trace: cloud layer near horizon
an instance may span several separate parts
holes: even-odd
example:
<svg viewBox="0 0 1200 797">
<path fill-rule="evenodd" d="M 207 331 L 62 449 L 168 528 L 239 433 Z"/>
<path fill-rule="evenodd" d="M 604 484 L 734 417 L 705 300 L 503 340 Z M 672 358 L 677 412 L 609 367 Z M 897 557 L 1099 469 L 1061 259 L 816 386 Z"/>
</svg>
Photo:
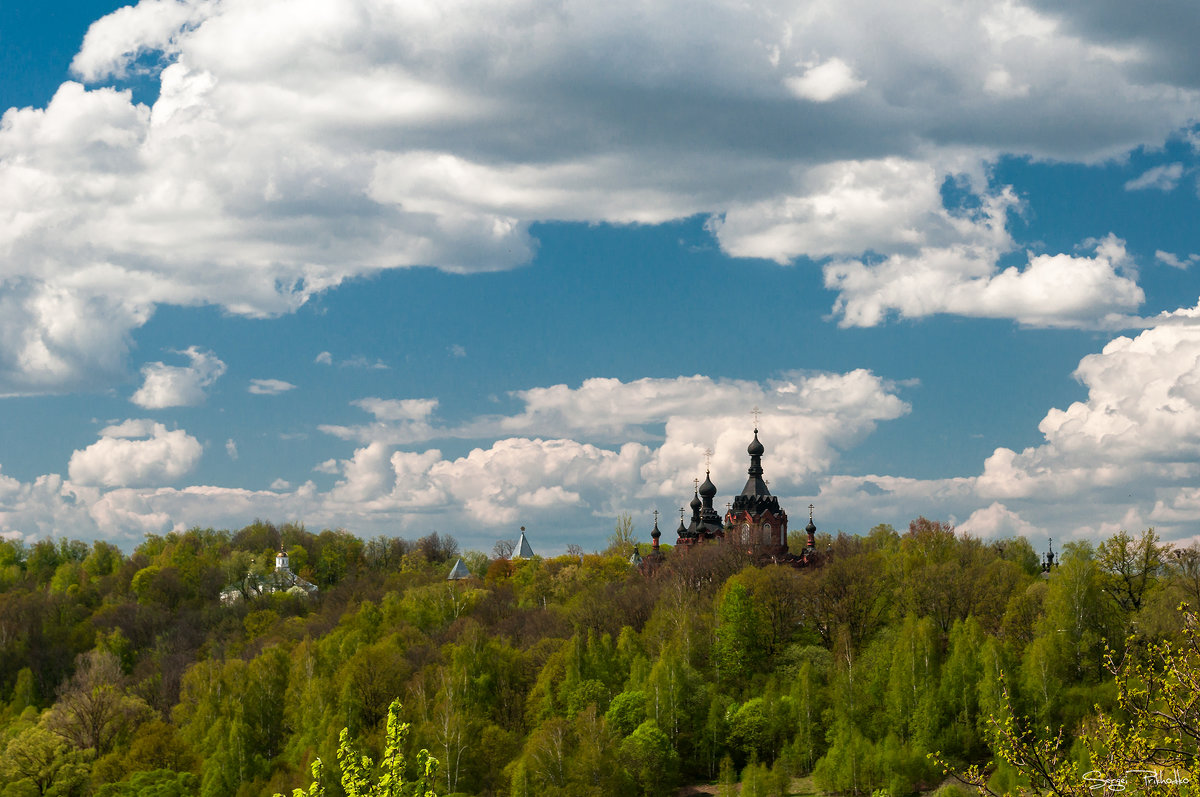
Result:
<svg viewBox="0 0 1200 797">
<path fill-rule="evenodd" d="M 518 415 L 480 418 L 458 427 L 442 428 L 434 424 L 437 401 L 371 399 L 355 402 L 375 419 L 360 427 L 329 427 L 327 431 L 360 444 L 351 457 L 317 465 L 313 471 L 338 477 L 328 489 L 320 490 L 311 481 L 294 490 L 251 491 L 207 486 L 171 487 L 191 470 L 201 454 L 200 444 L 183 430 L 169 431 L 161 424 L 135 419 L 100 430 L 100 440 L 71 456 L 69 482 L 50 475 L 42 488 L 9 479 L 0 484 L 0 534 L 45 529 L 69 515 L 59 533 L 136 541 L 146 531 L 161 532 L 195 523 L 213 524 L 247 511 L 263 517 L 299 517 L 308 522 L 371 528 L 419 528 L 432 517 L 487 534 L 524 517 L 578 524 L 580 518 L 610 518 L 630 504 L 663 505 L 668 516 L 676 503 L 686 503 L 692 477 L 703 477 L 707 447 L 714 478 L 743 479 L 750 421 L 741 410 L 758 404 L 770 423 L 771 479 L 779 491 L 814 485 L 815 477 L 831 468 L 841 453 L 871 433 L 878 423 L 902 416 L 910 409 L 892 386 L 865 370 L 840 374 L 790 374 L 764 384 L 699 376 L 640 380 L 591 379 L 576 388 L 559 385 L 516 393 L 526 408 Z M 430 441 L 458 437 L 499 438 L 460 457 L 445 457 L 439 449 L 403 450 Z M 741 490 L 730 481 L 723 492 Z M 632 436 L 640 441 L 612 444 Z"/>
<path fill-rule="evenodd" d="M 281 481 L 268 491 L 197 485 L 179 486 L 201 455 L 201 445 L 186 432 L 141 419 L 102 428 L 99 440 L 71 456 L 69 481 L 51 473 L 28 484 L 0 475 L 0 534 L 34 537 L 51 532 L 135 542 L 146 532 L 160 533 L 198 523 L 235 526 L 246 517 L 289 519 L 369 533 L 422 534 L 433 528 L 454 533 L 465 546 L 484 548 L 518 522 L 540 530 L 543 544 L 560 548 L 586 528 L 604 528 L 619 511 L 660 509 L 669 519 L 705 466 L 707 449 L 720 498 L 737 493 L 744 479 L 749 405 L 762 407 L 767 475 L 774 491 L 797 518 L 811 499 L 820 516 L 859 533 L 880 518 L 907 518 L 926 513 L 959 523 L 962 530 L 985 538 L 1060 530 L 1082 539 L 1155 524 L 1166 539 L 1183 538 L 1200 518 L 1200 465 L 1200 325 L 1187 321 L 1198 309 L 1177 314 L 1133 337 L 1119 337 L 1081 361 L 1075 375 L 1088 393 L 1065 409 L 1050 408 L 1039 426 L 1044 442 L 1019 452 L 998 447 L 974 475 L 932 480 L 886 475 L 840 475 L 840 454 L 861 443 L 877 426 L 909 413 L 901 389 L 866 371 L 791 374 L 763 383 L 693 377 L 635 380 L 589 379 L 577 387 L 557 385 L 519 391 L 522 411 L 448 426 L 437 421 L 437 399 L 365 399 L 354 403 L 372 419 L 358 426 L 326 427 L 328 433 L 356 443 L 352 456 L 313 465 L 314 478 L 294 489 Z M 460 456 L 446 456 L 429 442 L 459 438 L 491 440 Z"/>
<path fill-rule="evenodd" d="M 530 223 L 547 220 L 650 224 L 702 213 L 725 253 L 789 263 L 802 256 L 822 262 L 843 324 L 864 325 L 933 313 L 1010 318 L 1032 325 L 1097 325 L 1106 315 L 1135 312 L 1143 297 L 1134 272 L 1114 257 L 1038 253 L 1021 269 L 1000 270 L 996 260 L 1016 247 L 1005 228 L 1012 195 L 987 179 L 987 162 L 1004 153 L 1093 163 L 1163 139 L 1198 115 L 1195 79 L 1156 54 L 1159 40 L 1176 41 L 1153 8 L 1132 32 L 1083 7 L 1050 11 L 1004 0 L 976 0 L 947 15 L 940 6 L 865 2 L 655 3 L 424 2 L 235 0 L 144 0 L 95 22 L 73 64 L 81 83 L 65 82 L 45 108 L 9 109 L 0 132 L 0 393 L 32 393 L 110 384 L 124 373 L 131 334 L 162 304 L 215 306 L 258 317 L 285 313 L 347 278 L 389 268 L 424 264 L 463 273 L 511 268 L 534 255 Z M 152 107 L 136 103 L 121 81 L 148 69 L 160 90 Z M 895 276 L 918 292 L 925 279 L 949 281 L 953 295 L 931 302 L 895 289 Z M 940 189 L 949 178 L 965 185 L 983 210 L 947 207 Z"/>
</svg>

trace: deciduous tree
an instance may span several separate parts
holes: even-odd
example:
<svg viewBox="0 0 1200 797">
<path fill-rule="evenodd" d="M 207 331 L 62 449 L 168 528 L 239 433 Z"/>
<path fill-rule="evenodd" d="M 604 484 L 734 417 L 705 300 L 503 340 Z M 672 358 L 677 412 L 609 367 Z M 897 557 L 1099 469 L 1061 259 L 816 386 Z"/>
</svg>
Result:
<svg viewBox="0 0 1200 797">
<path fill-rule="evenodd" d="M 1101 543 L 1097 551 L 1099 566 L 1103 574 L 1104 590 L 1128 613 L 1137 612 L 1144 604 L 1148 593 L 1157 586 L 1159 576 L 1163 569 L 1167 547 L 1159 544 L 1159 539 L 1153 528 L 1147 528 L 1137 540 L 1123 530 Z"/>
<path fill-rule="evenodd" d="M 105 755 L 120 738 L 140 722 L 149 718 L 151 711 L 144 701 L 127 693 L 125 687 L 126 679 L 117 657 L 108 651 L 94 650 L 78 658 L 75 673 L 60 690 L 58 699 L 46 718 L 47 727 L 69 742 L 78 750 L 94 750 L 97 755 Z"/>
<path fill-rule="evenodd" d="M 65 793 L 71 793 L 70 784 L 81 784 L 86 780 L 87 770 L 85 763 L 62 736 L 52 732 L 38 723 L 27 727 L 14 736 L 8 743 L 0 757 L 0 775 L 6 783 L 15 784 L 24 781 L 30 783 L 38 795 L 49 795 L 52 789 Z"/>
<path fill-rule="evenodd" d="M 1200 624 L 1192 613 L 1185 612 L 1182 643 L 1163 642 L 1150 643 L 1144 651 L 1130 645 L 1121 659 L 1110 649 L 1105 654 L 1106 667 L 1115 679 L 1118 712 L 1100 712 L 1081 735 L 1082 757 L 1061 726 L 1057 731 L 1012 712 L 1011 694 L 1005 685 L 1002 691 L 1006 709 L 1000 715 L 992 714 L 989 730 L 993 749 L 1020 777 L 1038 790 L 1063 797 L 1074 797 L 1139 789 L 1151 793 L 1187 793 L 1178 787 L 1200 782 L 1200 637 Z M 959 776 L 986 794 L 997 794 L 989 784 L 989 771 L 975 765 Z"/>
<path fill-rule="evenodd" d="M 400 703 L 397 699 L 389 706 L 383 754 L 378 765 L 369 757 L 357 751 L 347 728 L 340 733 L 337 756 L 341 772 L 341 784 L 347 797 L 434 797 L 438 761 L 423 749 L 418 753 L 416 762 L 419 775 L 415 781 L 406 780 L 405 772 L 407 764 L 404 749 L 410 725 L 400 720 Z M 298 788 L 293 791 L 292 797 L 324 797 L 324 790 L 322 785 L 323 765 L 318 758 L 311 767 L 313 782 L 307 790 Z"/>
</svg>

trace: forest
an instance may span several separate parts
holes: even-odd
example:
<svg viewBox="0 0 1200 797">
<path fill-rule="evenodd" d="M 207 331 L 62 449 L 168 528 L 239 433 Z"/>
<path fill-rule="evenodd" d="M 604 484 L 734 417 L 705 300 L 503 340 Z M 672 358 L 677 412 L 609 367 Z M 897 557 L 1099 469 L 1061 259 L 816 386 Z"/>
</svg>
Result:
<svg viewBox="0 0 1200 797">
<path fill-rule="evenodd" d="M 129 555 L 105 541 L 0 542 L 0 797 L 43 795 L 115 797 L 252 797 L 308 787 L 312 761 L 323 761 L 325 795 L 340 797 L 337 750 L 343 728 L 363 752 L 378 757 L 392 700 L 410 729 L 402 745 L 411 768 L 424 748 L 439 762 L 435 789 L 441 795 L 668 795 L 689 784 L 717 784 L 721 794 L 785 795 L 800 776 L 825 793 L 906 797 L 941 786 L 945 768 L 977 764 L 998 793 L 1029 786 L 1028 774 L 997 757 L 994 718 L 1020 716 L 1036 728 L 1063 729 L 1069 756 L 1087 756 L 1074 739 L 1089 728 L 1096 711 L 1120 711 L 1110 663 L 1132 648 L 1180 638 L 1181 602 L 1200 607 L 1200 549 L 1164 545 L 1152 530 L 1066 544 L 1047 573 L 1040 552 L 1024 537 L 985 542 L 921 517 L 901 533 L 883 524 L 864 534 L 817 535 L 820 567 L 758 566 L 732 546 L 714 544 L 667 555 L 653 573 L 632 568 L 628 518 L 622 519 L 603 553 L 511 560 L 495 552 L 461 551 L 453 538 L 435 533 L 413 541 L 258 522 L 236 531 L 198 529 L 147 538 Z M 222 604 L 221 589 L 272 570 L 282 547 L 294 572 L 320 588 L 315 597 L 279 591 Z M 449 569 L 460 556 L 473 577 L 448 581 Z"/>
</svg>

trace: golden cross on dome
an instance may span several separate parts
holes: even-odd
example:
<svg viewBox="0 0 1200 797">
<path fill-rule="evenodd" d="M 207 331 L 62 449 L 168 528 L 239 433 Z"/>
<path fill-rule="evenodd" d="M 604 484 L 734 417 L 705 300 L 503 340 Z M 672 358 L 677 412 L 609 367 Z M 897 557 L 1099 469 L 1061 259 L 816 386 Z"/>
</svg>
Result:
<svg viewBox="0 0 1200 797">
<path fill-rule="evenodd" d="M 706 472 L 710 471 L 711 464 L 711 460 L 713 452 L 711 448 L 706 448 L 704 452 L 706 464 Z"/>
<path fill-rule="evenodd" d="M 656 508 L 653 513 L 654 514 L 655 522 L 655 526 L 657 526 L 657 523 L 659 512 Z"/>
<path fill-rule="evenodd" d="M 694 491 L 698 491 L 698 486 L 699 482 L 698 478 L 694 478 L 693 480 L 694 484 Z"/>
<path fill-rule="evenodd" d="M 754 420 L 755 430 L 757 431 L 759 424 L 760 413 L 760 409 L 756 406 L 752 409 L 752 415 L 754 416 Z"/>
<path fill-rule="evenodd" d="M 808 507 L 810 511 L 810 521 L 812 521 L 813 517 L 813 515 L 814 505 L 810 503 L 809 507 Z"/>
</svg>

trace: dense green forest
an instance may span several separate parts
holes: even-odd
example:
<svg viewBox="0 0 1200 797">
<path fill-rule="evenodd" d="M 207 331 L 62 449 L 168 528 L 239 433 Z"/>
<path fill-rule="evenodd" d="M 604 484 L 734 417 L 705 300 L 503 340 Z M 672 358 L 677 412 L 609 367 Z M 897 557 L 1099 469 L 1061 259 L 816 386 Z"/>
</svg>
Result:
<svg viewBox="0 0 1200 797">
<path fill-rule="evenodd" d="M 1181 601 L 1200 607 L 1200 552 L 1169 549 L 1150 531 L 1064 545 L 1057 567 L 1043 575 L 1038 552 L 1023 538 L 984 542 L 920 518 L 904 534 L 882 525 L 863 535 L 818 536 L 822 566 L 802 570 L 753 564 L 728 545 L 674 553 L 650 576 L 631 569 L 620 523 L 608 553 L 510 561 L 459 550 L 451 537 L 357 539 L 348 533 L 258 522 L 235 532 L 198 529 L 148 538 L 129 555 L 103 541 L 0 542 L 0 794 L 141 797 L 268 795 L 308 784 L 311 761 L 324 760 L 327 795 L 339 795 L 336 752 L 343 727 L 370 753 L 379 754 L 389 704 L 400 697 L 408 762 L 426 747 L 439 761 L 437 792 L 488 795 L 659 795 L 690 783 L 743 783 L 743 795 L 781 794 L 794 776 L 808 775 L 821 791 L 903 797 L 938 785 L 945 776 L 927 754 L 936 751 L 953 764 L 993 763 L 987 717 L 1015 713 L 1075 735 L 1097 705 L 1111 710 L 1116 692 L 1104 651 L 1177 636 Z M 282 545 L 294 571 L 320 588 L 316 598 L 280 592 L 222 606 L 218 593 L 254 570 L 267 573 Z M 1018 786 L 1020 774 L 1002 763 L 990 777 L 1001 788 Z M 475 578 L 448 582 L 449 568 L 460 555 Z"/>
</svg>

